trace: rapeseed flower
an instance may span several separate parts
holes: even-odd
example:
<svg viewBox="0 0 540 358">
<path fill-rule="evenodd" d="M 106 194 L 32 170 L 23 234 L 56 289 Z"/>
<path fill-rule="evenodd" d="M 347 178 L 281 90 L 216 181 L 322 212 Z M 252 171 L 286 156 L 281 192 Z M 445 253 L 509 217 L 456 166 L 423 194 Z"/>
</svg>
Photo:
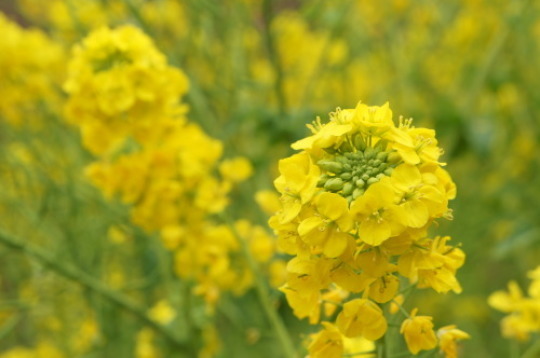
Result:
<svg viewBox="0 0 540 358">
<path fill-rule="evenodd" d="M 427 229 L 439 218 L 452 218 L 448 202 L 455 197 L 455 186 L 439 159 L 442 153 L 433 130 L 413 127 L 412 120 L 401 118 L 398 125 L 394 123 L 389 105 L 371 106 L 360 103 L 353 109 L 337 109 L 326 124 L 319 118 L 310 125 L 311 135 L 292 144 L 300 152 L 279 161 L 280 176 L 275 180 L 281 206 L 269 222 L 278 237 L 278 244 L 283 251 L 294 256 L 287 266 L 287 281 L 282 289 L 296 316 L 309 319 L 312 324 L 321 321 L 321 307 L 326 315 L 338 315 L 334 325 L 323 321 L 324 330 L 313 336 L 310 354 L 338 354 L 343 348 L 338 333 L 346 337 L 376 340 L 384 336 L 388 328 L 387 319 L 379 304 L 393 301 L 403 287 L 402 275 L 418 288 L 432 288 L 438 292 L 460 292 L 461 288 L 455 276 L 457 269 L 463 264 L 465 255 L 459 248 L 448 245 L 449 237 L 427 238 Z M 412 353 L 417 353 L 421 349 L 434 349 L 437 343 L 431 320 L 413 315 L 402 324 L 402 331 Z M 430 331 L 420 337 L 421 328 L 429 326 Z"/>
<path fill-rule="evenodd" d="M 420 350 L 429 350 L 435 348 L 437 345 L 437 338 L 433 328 L 432 317 L 426 316 L 416 316 L 418 309 L 414 309 L 411 313 L 410 317 L 403 322 L 401 326 L 400 332 L 404 335 L 407 346 L 410 352 L 416 355 Z"/>
<path fill-rule="evenodd" d="M 508 314 L 501 320 L 501 327 L 502 335 L 507 338 L 515 339 L 519 341 L 525 341 L 529 340 L 531 334 L 540 332 L 540 266 L 535 269 L 530 271 L 527 276 L 532 280 L 527 291 L 528 295 L 525 294 L 516 282 L 512 281 L 508 283 L 508 291 L 497 291 L 489 296 L 488 302 L 491 307 Z"/>
</svg>

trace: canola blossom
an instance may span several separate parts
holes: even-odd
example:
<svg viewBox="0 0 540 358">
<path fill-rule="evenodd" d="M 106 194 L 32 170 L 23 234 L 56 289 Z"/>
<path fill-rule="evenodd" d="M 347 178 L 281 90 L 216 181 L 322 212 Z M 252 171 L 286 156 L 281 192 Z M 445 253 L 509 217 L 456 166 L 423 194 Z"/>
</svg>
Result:
<svg viewBox="0 0 540 358">
<path fill-rule="evenodd" d="M 497 291 L 491 294 L 488 299 L 489 305 L 497 310 L 507 314 L 501 321 L 500 326 L 502 334 L 505 338 L 513 339 L 519 341 L 526 341 L 531 339 L 531 335 L 540 333 L 540 266 L 529 272 L 528 276 L 531 280 L 526 296 L 515 280 L 508 283 L 508 291 Z"/>
<path fill-rule="evenodd" d="M 65 55 L 64 48 L 59 44 L 48 37 L 46 33 L 38 29 L 25 29 L 7 18 L 0 11 L 0 33 L 2 33 L 2 41 L 0 41 L 0 75 L 2 79 L 2 86 L 0 86 L 0 118 L 12 124 L 20 126 L 24 125 L 43 126 L 43 123 L 38 123 L 34 113 L 45 106 L 49 107 L 51 112 L 58 111 L 60 98 L 59 89 L 62 78 L 62 68 Z"/>
<path fill-rule="evenodd" d="M 393 301 L 410 284 L 420 288 L 430 288 L 441 293 L 462 291 L 455 274 L 466 258 L 460 247 L 449 245 L 450 237 L 429 237 L 428 229 L 438 218 L 452 219 L 452 211 L 447 204 L 456 196 L 456 187 L 440 159 L 442 153 L 433 130 L 414 127 L 411 119 L 400 118 L 398 125 L 394 123 L 389 105 L 371 106 L 360 103 L 353 109 L 337 109 L 326 124 L 319 118 L 309 126 L 313 134 L 292 144 L 292 148 L 301 152 L 279 161 L 280 176 L 273 182 L 281 195 L 281 207 L 269 222 L 278 236 L 280 248 L 293 257 L 287 265 L 287 283 L 281 288 L 297 318 L 307 317 L 312 324 L 323 322 L 324 328 L 308 347 L 312 356 L 340 357 L 344 352 L 343 338 L 360 338 L 376 341 L 388 332 L 388 320 L 381 305 Z M 415 312 L 403 322 L 402 332 L 412 354 L 435 348 L 438 342 L 429 317 L 415 316 Z M 334 326 L 327 321 L 336 314 L 321 314 L 322 304 L 330 296 L 334 298 L 329 303 L 340 306 Z M 327 336 L 332 346 L 315 343 Z"/>
</svg>

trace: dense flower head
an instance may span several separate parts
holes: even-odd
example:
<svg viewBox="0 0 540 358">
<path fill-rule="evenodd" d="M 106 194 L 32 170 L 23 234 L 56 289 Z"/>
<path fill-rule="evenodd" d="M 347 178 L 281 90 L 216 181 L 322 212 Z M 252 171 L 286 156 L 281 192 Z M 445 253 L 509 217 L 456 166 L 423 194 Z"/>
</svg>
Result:
<svg viewBox="0 0 540 358">
<path fill-rule="evenodd" d="M 529 272 L 529 278 L 532 279 L 526 296 L 517 283 L 514 281 L 509 282 L 508 287 L 508 291 L 496 291 L 489 297 L 488 301 L 489 305 L 498 310 L 508 314 L 501 320 L 501 330 L 504 337 L 524 341 L 528 340 L 531 334 L 540 332 L 540 266 Z"/>
<path fill-rule="evenodd" d="M 298 318 L 307 317 L 313 324 L 337 314 L 326 315 L 328 303 L 322 303 L 329 295 L 339 307 L 335 327 L 343 335 L 350 338 L 362 337 L 375 341 L 385 334 L 388 324 L 385 316 L 379 305 L 392 301 L 399 294 L 406 277 L 417 288 L 431 288 L 438 292 L 461 292 L 461 287 L 455 276 L 457 269 L 463 265 L 465 256 L 462 250 L 448 244 L 450 237 L 428 237 L 428 229 L 437 218 L 453 218 L 447 202 L 455 197 L 457 189 L 439 159 L 442 153 L 433 130 L 414 127 L 411 119 L 400 118 L 396 126 L 388 104 L 370 107 L 360 102 L 354 109 L 337 109 L 326 124 L 319 118 L 308 127 L 313 134 L 296 142 L 291 146 L 300 152 L 279 161 L 280 176 L 273 182 L 281 196 L 281 206 L 269 221 L 278 236 L 278 244 L 284 252 L 294 256 L 287 266 L 288 274 L 287 283 L 281 288 Z M 438 344 L 434 334 L 429 337 L 429 344 L 413 345 L 411 352 L 415 353 L 420 349 L 432 349 Z M 403 333 L 408 340 L 414 341 L 412 333 L 418 319 L 404 325 Z M 340 350 L 337 343 L 323 349 Z M 327 329 L 325 335 L 336 335 Z M 345 294 L 336 295 L 340 290 L 351 295 Z"/>
<path fill-rule="evenodd" d="M 0 118 L 13 124 L 22 125 L 35 124 L 39 115 L 38 111 L 47 106 L 52 112 L 58 109 L 60 97 L 59 87 L 62 80 L 61 70 L 64 57 L 64 50 L 61 45 L 53 41 L 43 32 L 37 29 L 25 29 L 8 19 L 0 11 L 0 32 L 2 36 L 0 43 L 0 76 L 2 80 L 2 86 L 0 86 Z"/>
<path fill-rule="evenodd" d="M 168 65 L 165 56 L 157 50 L 150 39 L 136 27 L 127 25 L 113 30 L 103 27 L 93 32 L 80 44 L 74 48 L 72 60 L 69 65 L 69 77 L 64 86 L 70 96 L 66 109 L 67 117 L 71 122 L 81 126 L 84 142 L 88 149 L 97 154 L 105 153 L 123 144 L 126 137 L 132 137 L 141 142 L 151 142 L 159 140 L 160 122 L 167 121 L 172 117 L 181 117 L 187 108 L 179 102 L 180 97 L 186 93 L 188 88 L 187 77 L 179 70 Z"/>
</svg>

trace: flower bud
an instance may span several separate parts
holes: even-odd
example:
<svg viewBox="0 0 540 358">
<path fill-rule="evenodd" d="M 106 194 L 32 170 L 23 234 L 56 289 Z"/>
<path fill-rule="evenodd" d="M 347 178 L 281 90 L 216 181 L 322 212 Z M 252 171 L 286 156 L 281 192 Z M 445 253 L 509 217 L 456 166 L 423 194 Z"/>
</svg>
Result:
<svg viewBox="0 0 540 358">
<path fill-rule="evenodd" d="M 325 189 L 329 191 L 338 191 L 342 189 L 344 184 L 343 180 L 340 178 L 332 178 L 325 182 L 324 189 Z"/>
<path fill-rule="evenodd" d="M 327 160 L 321 160 L 316 163 L 321 167 L 321 168 L 329 172 L 334 173 L 341 173 L 343 170 L 343 166 L 341 163 Z"/>
<path fill-rule="evenodd" d="M 348 195 L 352 193 L 353 192 L 354 186 L 352 183 L 348 182 L 343 185 L 343 189 L 342 191 L 343 195 Z"/>
</svg>

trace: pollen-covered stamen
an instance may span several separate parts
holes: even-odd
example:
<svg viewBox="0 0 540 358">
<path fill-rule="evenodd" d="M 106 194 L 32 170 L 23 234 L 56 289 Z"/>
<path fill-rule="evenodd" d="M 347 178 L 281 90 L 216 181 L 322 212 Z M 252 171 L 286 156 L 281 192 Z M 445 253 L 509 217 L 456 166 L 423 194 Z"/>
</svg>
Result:
<svg viewBox="0 0 540 358">
<path fill-rule="evenodd" d="M 356 135 L 353 140 L 348 141 L 330 158 L 321 160 L 317 163 L 323 172 L 316 186 L 323 188 L 327 191 L 340 194 L 347 199 L 349 203 L 363 194 L 367 190 L 369 186 L 377 182 L 382 178 L 386 176 L 390 176 L 401 159 L 395 152 L 385 150 L 385 143 L 379 142 L 374 146 L 367 146 L 371 142 L 369 137 L 365 139 L 360 135 Z"/>
</svg>

